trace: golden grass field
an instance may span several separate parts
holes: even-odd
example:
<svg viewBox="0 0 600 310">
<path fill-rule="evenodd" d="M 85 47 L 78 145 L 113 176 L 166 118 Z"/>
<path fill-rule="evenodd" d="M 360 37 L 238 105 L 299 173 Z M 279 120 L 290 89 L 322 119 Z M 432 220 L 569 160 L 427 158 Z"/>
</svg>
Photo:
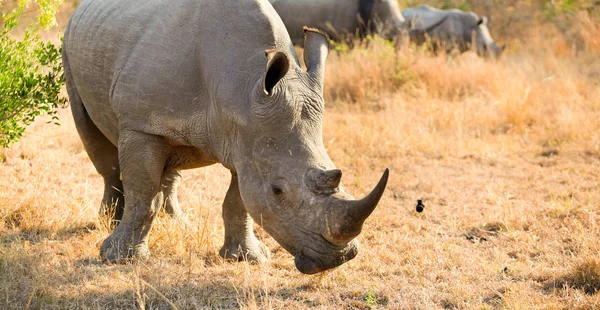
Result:
<svg viewBox="0 0 600 310">
<path fill-rule="evenodd" d="M 270 247 L 273 259 L 266 265 L 224 262 L 217 254 L 224 238 L 220 207 L 229 183 L 229 172 L 219 165 L 185 172 L 179 198 L 190 225 L 185 226 L 167 216 L 158 217 L 149 238 L 153 257 L 145 263 L 106 265 L 99 258 L 99 245 L 109 233 L 105 220 L 97 217 L 103 186 L 80 141 L 68 110 L 60 111 L 61 126 L 48 125 L 42 118 L 31 127 L 21 141 L 0 153 L 0 309 L 114 309 L 119 308 L 176 309 L 230 308 L 259 309 L 282 308 L 361 309 L 600 309 L 600 76 L 600 28 L 597 20 L 582 13 L 573 28 L 582 36 L 583 47 L 574 48 L 557 29 L 540 24 L 521 34 L 527 38 L 498 37 L 511 45 L 500 62 L 482 60 L 472 53 L 434 56 L 415 48 L 396 51 L 389 45 L 376 39 L 367 46 L 342 53 L 331 52 L 326 73 L 324 143 L 332 159 L 344 173 L 343 181 L 348 192 L 360 197 L 370 190 L 387 166 L 391 172 L 387 191 L 359 237 L 362 246 L 356 258 L 338 268 L 315 276 L 301 275 L 294 266 L 293 257 L 257 226 L 257 235 Z M 422 199 L 426 207 L 423 213 L 415 212 L 416 199 Z"/>
</svg>

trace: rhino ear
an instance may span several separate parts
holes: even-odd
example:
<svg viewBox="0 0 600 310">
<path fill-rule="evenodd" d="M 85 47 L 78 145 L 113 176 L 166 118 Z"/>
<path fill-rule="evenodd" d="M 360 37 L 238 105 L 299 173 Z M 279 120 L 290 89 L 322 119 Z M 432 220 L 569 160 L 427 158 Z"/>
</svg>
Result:
<svg viewBox="0 0 600 310">
<path fill-rule="evenodd" d="M 329 50 L 329 37 L 322 31 L 312 28 L 304 27 L 305 40 L 304 45 L 304 61 L 306 65 L 308 73 L 315 78 L 322 85 L 324 81 L 325 64 Z"/>
<path fill-rule="evenodd" d="M 487 25 L 488 21 L 488 20 L 487 16 L 485 16 L 481 17 L 478 21 L 478 25 L 484 24 L 482 25 Z"/>
<path fill-rule="evenodd" d="M 267 58 L 267 66 L 263 81 L 263 90 L 266 95 L 272 95 L 273 90 L 278 83 L 279 83 L 289 70 L 290 62 L 286 54 L 280 51 L 274 50 L 266 50 L 265 54 Z"/>
</svg>

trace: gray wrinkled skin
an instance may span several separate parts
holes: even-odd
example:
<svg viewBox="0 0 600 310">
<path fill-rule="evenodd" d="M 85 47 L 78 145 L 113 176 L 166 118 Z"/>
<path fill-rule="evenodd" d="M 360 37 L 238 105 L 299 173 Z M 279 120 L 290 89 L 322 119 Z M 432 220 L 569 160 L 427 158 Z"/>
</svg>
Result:
<svg viewBox="0 0 600 310">
<path fill-rule="evenodd" d="M 475 48 L 478 55 L 486 57 L 499 58 L 505 47 L 496 45 L 489 32 L 487 25 L 487 17 L 484 16 L 481 18 L 473 12 L 464 12 L 456 9 L 448 10 L 441 10 L 427 6 L 421 6 L 414 8 L 408 8 L 402 11 L 402 15 L 411 22 L 411 30 L 409 31 L 410 39 L 418 44 L 423 44 L 430 37 L 434 42 L 434 49 L 440 46 L 450 52 L 455 48 L 462 52 L 469 50 L 473 41 L 475 44 Z"/>
<path fill-rule="evenodd" d="M 338 266 L 356 255 L 358 235 L 365 220 L 377 204 L 385 188 L 388 175 L 387 171 L 371 194 L 361 200 L 353 200 L 340 185 L 341 176 L 324 149 L 322 135 L 324 66 L 328 51 L 326 36 L 311 30 L 306 30 L 305 57 L 307 72 L 302 70 L 283 23 L 267 0 L 222 1 L 202 0 L 163 1 L 156 0 L 85 0 L 73 15 L 65 32 L 63 54 L 66 82 L 76 127 L 91 160 L 106 182 L 103 203 L 117 202 L 123 206 L 123 214 L 118 225 L 101 246 L 101 257 L 110 262 L 149 255 L 148 232 L 159 209 L 164 206 L 174 214 L 179 212 L 176 191 L 181 176 L 178 171 L 220 163 L 231 171 L 232 179 L 223 204 L 225 241 L 220 253 L 224 258 L 265 262 L 270 252 L 254 235 L 252 225 L 255 220 L 295 257 L 297 268 L 304 273 L 314 273 Z"/>
<path fill-rule="evenodd" d="M 295 46 L 303 44 L 303 26 L 316 28 L 326 32 L 333 40 L 341 42 L 353 39 L 355 35 L 364 36 L 367 29 L 389 40 L 400 39 L 407 35 L 408 24 L 402 15 L 397 0 L 269 0 L 283 21 Z"/>
</svg>

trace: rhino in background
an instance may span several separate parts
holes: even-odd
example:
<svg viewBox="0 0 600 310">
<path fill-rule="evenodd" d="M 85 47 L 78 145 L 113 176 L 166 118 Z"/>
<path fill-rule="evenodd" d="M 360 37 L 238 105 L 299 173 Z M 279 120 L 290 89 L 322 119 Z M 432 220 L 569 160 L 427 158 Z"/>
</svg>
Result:
<svg viewBox="0 0 600 310">
<path fill-rule="evenodd" d="M 499 46 L 495 43 L 490 34 L 487 25 L 487 17 L 479 17 L 475 12 L 466 12 L 455 9 L 449 10 L 440 10 L 426 5 L 414 8 L 408 8 L 402 11 L 404 18 L 410 21 L 411 27 L 409 31 L 410 40 L 418 44 L 424 44 L 429 37 L 434 45 L 434 49 L 443 48 L 448 52 L 456 48 L 461 52 L 469 51 L 474 42 L 477 54 L 484 57 L 488 57 L 499 58 L 503 51 L 505 46 Z"/>
<path fill-rule="evenodd" d="M 301 46 L 303 41 L 303 26 L 320 29 L 326 32 L 336 42 L 349 42 L 357 35 L 363 39 L 367 34 L 377 34 L 389 40 L 401 39 L 407 37 L 408 25 L 401 13 L 397 0 L 269 0 L 283 21 L 294 44 Z"/>
<path fill-rule="evenodd" d="M 325 65 L 329 44 L 326 36 L 315 30 L 305 29 L 305 61 L 308 71 L 303 71 L 282 21 L 267 0 L 222 1 L 204 0 L 163 1 L 159 0 L 87 0 L 80 5 L 71 18 L 64 35 L 63 60 L 67 89 L 76 127 L 91 161 L 105 180 L 105 199 L 123 199 L 111 188 L 121 186 L 124 190 L 124 211 L 117 227 L 101 246 L 100 257 L 111 262 L 149 255 L 148 235 L 157 212 L 174 191 L 173 187 L 180 177 L 177 171 L 220 163 L 231 171 L 231 182 L 223 204 L 225 239 L 220 255 L 228 259 L 266 261 L 269 251 L 253 234 L 253 220 L 258 222 L 284 248 L 295 256 L 295 264 L 300 272 L 311 274 L 335 267 L 355 257 L 358 247 L 356 237 L 361 231 L 364 222 L 377 205 L 386 187 L 388 176 L 387 169 L 371 193 L 361 200 L 354 200 L 341 186 L 342 172 L 335 167 L 323 146 L 322 127 L 324 109 L 323 88 Z"/>
</svg>

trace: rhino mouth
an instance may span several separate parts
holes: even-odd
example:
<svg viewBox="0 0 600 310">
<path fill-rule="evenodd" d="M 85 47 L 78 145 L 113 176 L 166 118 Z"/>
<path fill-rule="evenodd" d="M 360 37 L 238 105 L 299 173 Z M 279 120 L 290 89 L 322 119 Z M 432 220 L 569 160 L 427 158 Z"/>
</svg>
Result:
<svg viewBox="0 0 600 310">
<path fill-rule="evenodd" d="M 295 255 L 295 266 L 301 273 L 308 274 L 314 274 L 322 272 L 329 269 L 335 268 L 352 259 L 358 254 L 358 248 L 356 242 L 352 242 L 341 251 L 336 251 L 336 255 L 326 255 L 318 252 L 310 248 L 304 248 L 299 254 Z"/>
<path fill-rule="evenodd" d="M 307 274 L 315 274 L 321 272 L 325 270 L 324 265 L 321 260 L 317 259 L 312 259 L 302 254 L 295 256 L 295 265 L 298 270 L 302 273 Z"/>
</svg>

